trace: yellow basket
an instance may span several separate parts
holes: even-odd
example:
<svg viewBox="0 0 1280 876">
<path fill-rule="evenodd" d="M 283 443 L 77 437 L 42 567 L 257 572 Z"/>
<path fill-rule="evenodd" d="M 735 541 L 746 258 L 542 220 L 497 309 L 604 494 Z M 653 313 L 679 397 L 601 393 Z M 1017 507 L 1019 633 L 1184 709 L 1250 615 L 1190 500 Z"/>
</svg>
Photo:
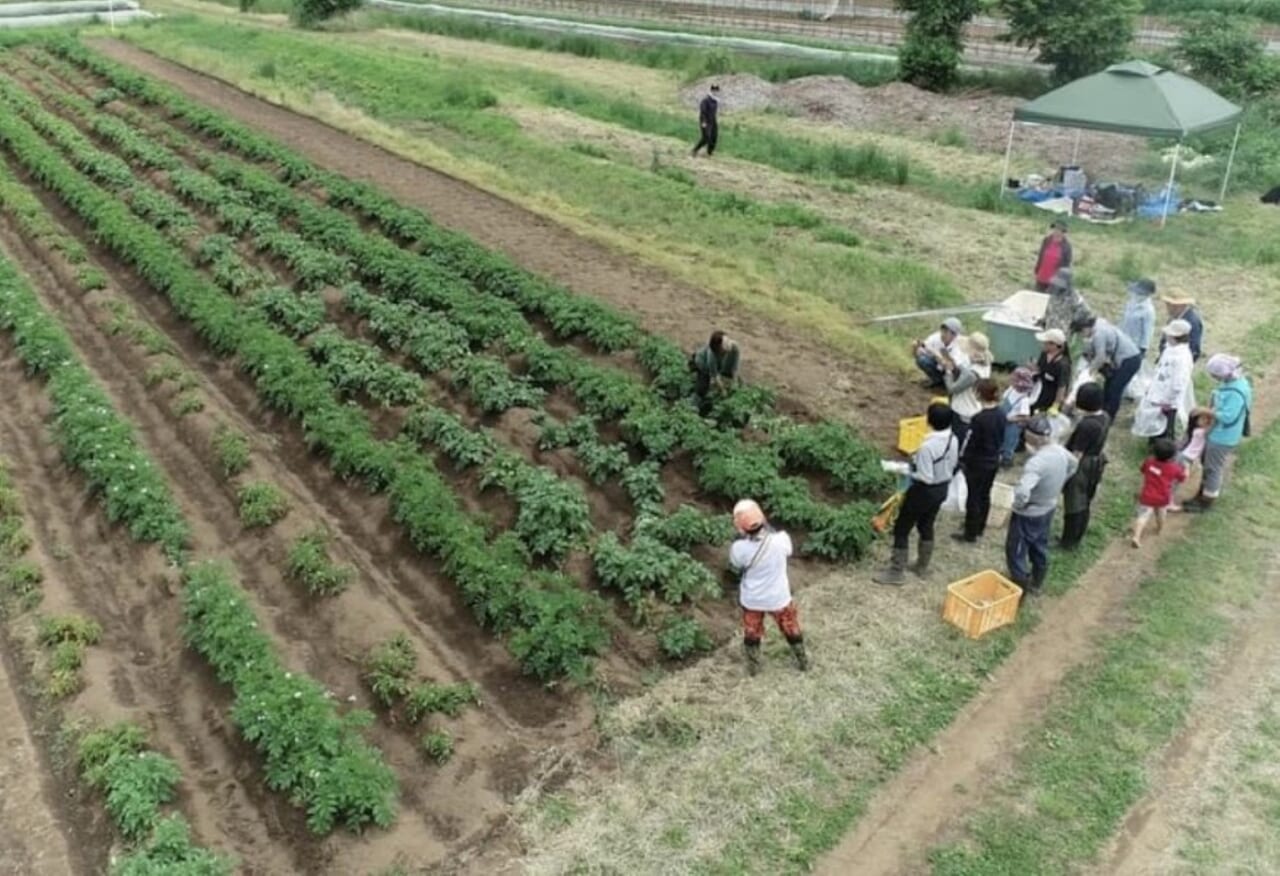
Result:
<svg viewBox="0 0 1280 876">
<path fill-rule="evenodd" d="M 926 417 L 920 416 L 900 420 L 898 438 L 898 448 L 903 454 L 912 455 L 918 450 L 929 431 Z"/>
<path fill-rule="evenodd" d="M 917 451 L 930 430 L 925 416 L 918 416 L 900 420 L 897 447 L 903 454 L 912 455 Z M 948 398 L 944 396 L 931 397 L 931 403 L 948 403 Z"/>
<path fill-rule="evenodd" d="M 988 570 L 949 584 L 943 610 L 943 618 L 964 632 L 967 637 L 976 639 L 993 630 L 1014 622 L 1023 590 L 995 571 Z"/>
</svg>

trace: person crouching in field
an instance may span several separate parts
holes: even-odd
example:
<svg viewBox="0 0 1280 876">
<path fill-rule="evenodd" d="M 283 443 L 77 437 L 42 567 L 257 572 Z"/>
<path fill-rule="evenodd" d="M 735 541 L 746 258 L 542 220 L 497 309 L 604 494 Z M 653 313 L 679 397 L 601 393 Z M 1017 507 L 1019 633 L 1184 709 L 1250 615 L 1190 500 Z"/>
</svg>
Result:
<svg viewBox="0 0 1280 876">
<path fill-rule="evenodd" d="M 708 343 L 693 353 L 690 359 L 690 367 L 695 373 L 695 387 L 701 412 L 705 414 L 711 405 L 711 392 L 713 388 L 720 394 L 725 394 L 738 385 L 741 356 L 737 343 L 726 336 L 723 331 L 717 330 L 710 335 Z"/>
<path fill-rule="evenodd" d="M 787 571 L 788 558 L 793 554 L 792 542 L 788 534 L 770 527 L 760 506 L 751 499 L 738 501 L 733 510 L 733 521 L 739 536 L 730 547 L 729 566 L 741 574 L 739 599 L 743 614 L 744 648 L 749 675 L 756 676 L 761 666 L 761 646 L 764 635 L 765 615 L 771 615 L 789 644 L 798 669 L 806 671 L 809 665 L 796 607 L 792 598 Z"/>
</svg>

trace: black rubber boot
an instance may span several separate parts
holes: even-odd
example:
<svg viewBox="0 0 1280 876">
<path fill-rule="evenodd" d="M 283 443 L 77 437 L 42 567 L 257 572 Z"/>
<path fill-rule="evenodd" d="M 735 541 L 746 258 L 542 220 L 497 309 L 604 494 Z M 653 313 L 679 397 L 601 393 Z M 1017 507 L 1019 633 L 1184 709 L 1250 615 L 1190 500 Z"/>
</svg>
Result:
<svg viewBox="0 0 1280 876">
<path fill-rule="evenodd" d="M 1200 495 L 1191 501 L 1184 504 L 1183 509 L 1184 512 L 1194 514 L 1207 512 L 1211 510 L 1216 498 Z"/>
<path fill-rule="evenodd" d="M 918 553 L 917 562 L 912 566 L 912 570 L 917 576 L 926 577 L 930 566 L 934 550 L 934 542 L 920 540 L 918 547 Z"/>
<path fill-rule="evenodd" d="M 758 674 L 761 668 L 761 642 L 744 642 L 744 652 L 746 657 L 747 671 L 749 676 L 754 676 Z"/>
<path fill-rule="evenodd" d="M 1078 547 L 1086 532 L 1089 520 L 1088 511 L 1065 515 L 1063 530 L 1058 546 L 1065 550 L 1074 550 Z"/>
<path fill-rule="evenodd" d="M 802 638 L 794 641 L 789 642 L 790 647 L 798 669 L 803 672 L 808 671 L 809 667 L 809 662 L 805 646 Z"/>
<path fill-rule="evenodd" d="M 899 586 L 905 583 L 906 579 L 905 571 L 908 558 L 908 548 L 894 548 L 892 552 L 889 566 L 872 576 L 874 582 L 882 585 Z"/>
</svg>

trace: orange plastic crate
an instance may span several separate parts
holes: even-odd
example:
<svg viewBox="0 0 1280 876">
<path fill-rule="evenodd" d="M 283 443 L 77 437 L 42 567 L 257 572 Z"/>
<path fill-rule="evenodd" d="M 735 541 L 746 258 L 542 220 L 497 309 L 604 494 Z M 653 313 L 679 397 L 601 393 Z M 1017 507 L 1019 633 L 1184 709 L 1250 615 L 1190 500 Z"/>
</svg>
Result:
<svg viewBox="0 0 1280 876">
<path fill-rule="evenodd" d="M 967 637 L 976 639 L 993 630 L 1014 622 L 1023 592 L 1021 588 L 993 570 L 986 570 L 975 575 L 949 584 L 943 608 L 943 618 L 964 632 Z"/>
</svg>

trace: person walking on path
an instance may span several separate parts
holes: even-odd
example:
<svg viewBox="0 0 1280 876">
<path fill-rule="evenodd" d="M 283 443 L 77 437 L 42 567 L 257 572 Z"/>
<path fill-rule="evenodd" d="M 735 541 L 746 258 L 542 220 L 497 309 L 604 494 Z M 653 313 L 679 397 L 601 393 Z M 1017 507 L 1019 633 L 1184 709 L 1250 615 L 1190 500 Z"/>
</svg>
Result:
<svg viewBox="0 0 1280 876">
<path fill-rule="evenodd" d="M 1042 344 L 1042 353 L 1035 365 L 1034 370 L 1039 382 L 1039 394 L 1032 403 L 1031 408 L 1033 414 L 1056 413 L 1071 386 L 1071 366 L 1067 356 L 1066 336 L 1064 331 L 1057 329 L 1049 329 L 1034 336 Z"/>
<path fill-rule="evenodd" d="M 1189 344 L 1191 328 L 1189 323 L 1180 319 L 1171 321 L 1164 329 L 1165 345 L 1158 361 L 1151 381 L 1138 405 L 1132 432 L 1141 437 L 1176 437 L 1177 431 L 1185 425 L 1190 411 L 1194 406 L 1194 389 L 1192 383 L 1193 362 Z"/>
<path fill-rule="evenodd" d="M 1072 246 L 1067 236 L 1067 224 L 1060 219 L 1051 223 L 1048 235 L 1043 239 L 1038 254 L 1034 271 L 1035 289 L 1040 292 L 1047 292 L 1054 276 L 1060 268 L 1071 268 L 1073 259 Z"/>
<path fill-rule="evenodd" d="M 1049 299 L 1047 303 L 1044 319 L 1044 329 L 1049 330 L 1059 330 L 1065 335 L 1069 333 L 1075 321 L 1089 314 L 1089 309 L 1080 293 L 1074 288 L 1072 272 L 1070 268 L 1060 268 L 1054 275 L 1048 286 Z"/>
<path fill-rule="evenodd" d="M 1066 550 L 1075 550 L 1088 530 L 1093 501 L 1107 464 L 1107 459 L 1104 451 L 1112 418 L 1103 408 L 1105 394 L 1102 386 L 1093 381 L 1082 385 L 1077 392 L 1076 407 L 1082 414 L 1066 444 L 1066 449 L 1077 459 L 1077 470 L 1064 487 L 1064 524 L 1059 546 Z"/>
<path fill-rule="evenodd" d="M 1174 459 L 1176 449 L 1172 439 L 1161 437 L 1153 442 L 1152 455 L 1145 460 L 1140 468 L 1143 478 L 1143 484 L 1139 498 L 1138 512 L 1133 525 L 1131 543 L 1134 548 L 1140 548 L 1143 532 L 1153 516 L 1156 521 L 1156 533 L 1162 532 L 1167 511 L 1172 504 L 1176 485 L 1186 480 L 1186 470 Z"/>
<path fill-rule="evenodd" d="M 1144 278 L 1128 285 L 1128 297 L 1119 327 L 1139 350 L 1140 357 L 1144 360 L 1151 344 L 1155 327 L 1156 314 L 1153 299 L 1157 288 L 1155 282 L 1150 279 Z"/>
<path fill-rule="evenodd" d="M 719 84 L 712 84 L 707 95 L 703 97 L 699 105 L 699 114 L 700 138 L 692 151 L 692 156 L 696 157 L 701 149 L 706 148 L 708 157 L 713 155 L 717 145 L 718 137 Z"/>
<path fill-rule="evenodd" d="M 1001 468 L 1010 468 L 1021 443 L 1023 427 L 1031 416 L 1031 405 L 1038 396 L 1039 391 L 1034 371 L 1027 367 L 1019 367 L 1014 370 L 1010 378 L 1010 382 L 1001 399 L 1000 408 L 1006 417 L 1006 424 L 1000 462 Z"/>
<path fill-rule="evenodd" d="M 1117 417 L 1126 389 L 1141 367 L 1142 358 L 1138 347 L 1128 336 L 1106 320 L 1095 316 L 1089 316 L 1076 321 L 1073 327 L 1085 340 L 1082 355 L 1092 373 L 1102 378 L 1104 396 L 1103 407 L 1112 422 Z"/>
<path fill-rule="evenodd" d="M 1198 496 L 1184 505 L 1183 510 L 1195 513 L 1210 510 L 1221 493 L 1225 480 L 1227 466 L 1243 439 L 1250 435 L 1250 420 L 1253 403 L 1252 386 L 1243 371 L 1240 359 L 1228 354 L 1217 354 L 1210 358 L 1206 371 L 1218 383 L 1211 396 L 1213 424 L 1208 433 L 1203 454 L 1203 475 Z"/>
<path fill-rule="evenodd" d="M 701 408 L 705 412 L 710 403 L 709 396 L 712 388 L 723 394 L 740 382 L 739 374 L 741 355 L 737 343 L 726 336 L 723 331 L 717 330 L 710 335 L 709 342 L 691 356 L 690 365 L 696 376 L 695 388 Z"/>
<path fill-rule="evenodd" d="M 1006 560 L 1010 578 L 1030 596 L 1041 592 L 1049 570 L 1049 541 L 1057 501 L 1068 479 L 1076 472 L 1077 459 L 1063 447 L 1051 441 L 1051 424 L 1046 417 L 1035 417 L 1027 425 L 1025 431 L 1028 449 L 1031 454 L 1015 491 L 1005 546 Z"/>
<path fill-rule="evenodd" d="M 944 384 L 947 390 L 953 415 L 952 427 L 959 441 L 963 445 L 972 420 L 982 409 L 982 404 L 976 393 L 976 385 L 981 380 L 990 378 L 992 371 L 992 359 L 988 340 L 985 334 L 975 332 L 966 339 L 964 357 L 949 358 L 945 360 Z"/>
<path fill-rule="evenodd" d="M 948 486 L 959 465 L 959 443 L 952 429 L 952 411 L 946 404 L 934 403 L 928 408 L 927 421 L 931 431 L 913 457 L 911 464 L 911 483 L 902 502 L 893 530 L 893 547 L 889 566 L 875 575 L 873 579 L 876 583 L 897 586 L 905 583 L 911 531 L 916 528 L 919 533 L 919 557 L 912 571 L 921 576 L 927 574 L 934 548 L 934 531 L 936 519 L 947 494 Z"/>
<path fill-rule="evenodd" d="M 982 408 L 973 418 L 961 452 L 960 463 L 967 486 L 967 497 L 963 530 L 952 535 L 954 539 L 971 543 L 976 542 L 984 533 L 990 510 L 990 499 L 992 487 L 1001 462 L 1002 448 L 1005 440 L 1006 416 L 999 404 L 999 385 L 989 377 L 977 382 L 975 391 Z"/>
<path fill-rule="evenodd" d="M 1194 298 L 1180 291 L 1161 297 L 1166 306 L 1170 321 L 1184 320 L 1190 327 L 1188 342 L 1193 362 L 1198 361 L 1202 354 L 1202 347 L 1204 326 Z M 1162 353 L 1166 346 L 1167 335 L 1162 341 L 1160 349 Z"/>
<path fill-rule="evenodd" d="M 960 346 L 963 342 L 963 325 L 959 319 L 952 317 L 943 321 L 938 329 L 923 340 L 918 339 L 914 342 L 912 351 L 917 367 L 926 375 L 925 388 L 930 389 L 944 386 L 945 370 L 944 361 L 948 359 L 954 361 L 958 358 Z"/>
<path fill-rule="evenodd" d="M 739 536 L 731 545 L 729 555 L 730 566 L 741 573 L 739 601 L 742 609 L 744 650 L 749 675 L 756 675 L 761 667 L 761 646 L 764 635 L 765 615 L 772 617 L 788 643 L 798 670 L 807 671 L 809 664 L 797 610 L 790 590 L 787 566 L 793 551 L 792 542 L 787 532 L 771 529 L 758 503 L 748 499 L 737 502 L 733 510 L 733 521 Z"/>
</svg>

